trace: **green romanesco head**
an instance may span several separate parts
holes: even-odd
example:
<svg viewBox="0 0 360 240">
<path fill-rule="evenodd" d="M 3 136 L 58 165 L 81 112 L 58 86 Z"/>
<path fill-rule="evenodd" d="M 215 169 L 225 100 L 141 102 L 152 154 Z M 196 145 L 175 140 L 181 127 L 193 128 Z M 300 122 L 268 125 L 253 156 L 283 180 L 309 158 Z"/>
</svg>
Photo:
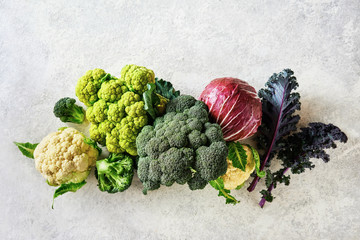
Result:
<svg viewBox="0 0 360 240">
<path fill-rule="evenodd" d="M 101 69 L 96 69 L 88 71 L 84 76 L 79 79 L 76 88 L 76 94 L 83 103 L 88 106 L 86 113 L 87 119 L 91 122 L 90 133 L 91 138 L 101 144 L 106 146 L 111 153 L 118 153 L 127 152 L 132 155 L 137 155 L 136 142 L 136 137 L 140 131 L 148 122 L 147 114 L 144 108 L 146 104 L 142 100 L 142 95 L 143 91 L 147 90 L 146 84 L 155 82 L 153 71 L 145 68 L 134 65 L 127 65 L 122 70 L 120 79 L 115 78 Z"/>
<path fill-rule="evenodd" d="M 119 143 L 122 148 L 126 149 L 127 152 L 132 155 L 135 156 L 137 155 L 136 142 L 136 138 L 138 134 L 140 131 L 140 126 L 142 127 L 147 123 L 145 122 L 144 121 L 144 125 L 137 126 L 134 120 L 131 116 L 127 116 L 121 120 L 120 124 L 116 124 L 119 132 Z"/>
<path fill-rule="evenodd" d="M 134 91 L 137 93 L 141 94 L 147 90 L 147 84 L 150 83 L 155 83 L 155 75 L 153 71 L 144 67 L 135 65 L 126 65 L 121 71 L 121 78 L 126 84 L 126 86 L 131 90 L 129 91 Z"/>
<path fill-rule="evenodd" d="M 126 115 L 125 110 L 125 106 L 119 101 L 120 102 L 110 104 L 109 106 L 108 113 L 108 120 L 115 123 L 119 123 Z"/>
<path fill-rule="evenodd" d="M 133 92 L 127 92 L 122 95 L 120 100 L 118 101 L 125 106 L 125 107 L 130 106 L 137 102 L 141 101 L 141 97 L 140 95 Z"/>
<path fill-rule="evenodd" d="M 115 129 L 114 127 L 111 132 L 106 134 L 106 146 L 109 152 L 114 153 L 120 153 L 125 152 L 125 149 L 122 148 L 119 143 L 119 130 L 116 125 Z"/>
<path fill-rule="evenodd" d="M 80 101 L 86 105 L 87 106 L 92 106 L 98 99 L 98 94 L 97 94 L 101 86 L 102 80 L 112 77 L 104 71 L 104 70 L 96 68 L 97 69 L 87 71 L 85 75 L 80 78 L 77 83 L 75 90 L 76 95 Z"/>
<path fill-rule="evenodd" d="M 112 80 L 106 81 L 102 83 L 100 88 L 98 92 L 98 98 L 101 99 L 105 100 L 107 102 L 113 102 L 117 101 L 121 98 L 122 94 L 128 91 L 127 87 L 120 81 L 116 79 L 114 79 Z"/>
<path fill-rule="evenodd" d="M 106 135 L 107 133 L 111 133 L 111 131 L 115 126 L 115 124 L 113 122 L 106 120 L 105 121 L 100 123 L 101 124 L 91 124 L 90 131 L 89 129 L 90 134 L 90 138 L 94 140 L 104 146 L 106 145 Z"/>
<path fill-rule="evenodd" d="M 102 99 L 101 99 L 96 102 L 95 102 L 93 106 L 89 107 L 86 112 L 86 116 L 88 120 L 92 123 L 100 123 L 106 120 L 107 118 L 108 105 L 106 101 Z"/>
<path fill-rule="evenodd" d="M 143 101 L 138 101 L 140 102 L 135 102 L 135 103 L 131 105 L 126 107 L 125 110 L 126 114 L 132 117 L 137 117 L 146 115 L 146 110 L 145 112 L 144 105 L 145 105 Z"/>
</svg>

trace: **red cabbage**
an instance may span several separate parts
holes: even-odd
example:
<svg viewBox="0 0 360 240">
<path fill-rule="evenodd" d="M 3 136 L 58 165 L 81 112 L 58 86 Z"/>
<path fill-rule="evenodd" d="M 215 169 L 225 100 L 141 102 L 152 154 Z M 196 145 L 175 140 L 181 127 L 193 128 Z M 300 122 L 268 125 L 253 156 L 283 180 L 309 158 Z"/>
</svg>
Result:
<svg viewBox="0 0 360 240">
<path fill-rule="evenodd" d="M 257 129 L 261 123 L 262 113 L 262 107 L 261 100 L 258 98 L 256 90 L 246 82 L 239 79 L 226 77 L 228 78 L 217 78 L 210 82 L 200 96 L 200 100 L 206 103 L 209 109 L 210 118 L 214 122 L 218 123 L 221 127 L 226 141 L 239 141 L 247 138 L 256 133 Z"/>
</svg>

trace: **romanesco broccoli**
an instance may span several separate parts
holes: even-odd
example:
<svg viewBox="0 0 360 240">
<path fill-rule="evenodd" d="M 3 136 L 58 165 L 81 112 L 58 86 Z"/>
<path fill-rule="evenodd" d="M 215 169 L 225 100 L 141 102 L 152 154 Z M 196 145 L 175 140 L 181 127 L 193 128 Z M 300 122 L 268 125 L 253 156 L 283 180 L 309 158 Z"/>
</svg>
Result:
<svg viewBox="0 0 360 240">
<path fill-rule="evenodd" d="M 76 94 L 83 103 L 88 106 L 86 113 L 87 119 L 91 122 L 90 133 L 90 137 L 102 145 L 106 145 L 107 149 L 112 153 L 121 153 L 126 152 L 134 156 L 137 156 L 136 142 L 136 138 L 142 127 L 146 125 L 148 121 L 147 115 L 141 95 L 146 89 L 146 83 L 154 83 L 154 71 L 134 65 L 126 65 L 121 72 L 121 79 L 115 78 L 101 69 L 96 69 L 88 71 L 84 76 L 79 79 L 76 88 Z"/>
</svg>

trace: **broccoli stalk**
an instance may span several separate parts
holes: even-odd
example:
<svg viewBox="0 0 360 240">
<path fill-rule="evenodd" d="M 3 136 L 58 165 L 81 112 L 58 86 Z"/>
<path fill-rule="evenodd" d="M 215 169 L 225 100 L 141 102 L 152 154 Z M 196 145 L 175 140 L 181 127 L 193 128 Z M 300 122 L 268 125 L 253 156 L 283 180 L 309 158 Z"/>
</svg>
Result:
<svg viewBox="0 0 360 240">
<path fill-rule="evenodd" d="M 98 186 L 101 191 L 106 191 L 109 193 L 113 193 L 125 191 L 131 184 L 134 173 L 134 166 L 133 161 L 128 155 L 122 154 L 117 154 L 111 153 L 108 158 L 100 160 L 96 162 L 96 168 L 95 175 L 98 180 Z"/>
<path fill-rule="evenodd" d="M 62 98 L 56 102 L 53 112 L 55 116 L 59 118 L 63 122 L 70 122 L 80 124 L 85 120 L 85 112 L 83 108 L 82 107 L 75 104 L 76 100 L 72 98 L 66 97 Z"/>
</svg>

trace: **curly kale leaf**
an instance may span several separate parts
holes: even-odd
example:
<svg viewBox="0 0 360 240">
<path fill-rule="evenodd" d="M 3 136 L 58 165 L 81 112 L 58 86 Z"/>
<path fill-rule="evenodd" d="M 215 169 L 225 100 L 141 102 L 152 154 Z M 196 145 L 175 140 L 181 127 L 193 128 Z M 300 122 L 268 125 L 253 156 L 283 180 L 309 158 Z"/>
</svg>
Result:
<svg viewBox="0 0 360 240">
<path fill-rule="evenodd" d="M 262 198 L 259 204 L 262 208 L 266 201 L 271 202 L 273 199 L 272 190 L 277 187 L 277 183 L 283 183 L 286 185 L 290 185 L 290 176 L 284 174 L 289 170 L 294 174 L 298 174 L 302 173 L 307 169 L 311 169 L 315 167 L 314 163 L 309 159 L 314 158 L 322 159 L 325 163 L 330 160 L 329 156 L 324 149 L 332 148 L 336 148 L 335 141 L 347 142 L 347 136 L 338 127 L 331 124 L 326 124 L 318 122 L 309 123 L 309 126 L 305 128 L 301 128 L 301 131 L 293 134 L 287 138 L 282 140 L 280 144 L 284 144 L 287 148 L 282 148 L 278 153 L 277 157 L 282 161 L 282 168 L 274 173 L 267 169 L 266 182 L 267 190 L 261 190 Z"/>
<path fill-rule="evenodd" d="M 261 165 L 259 170 L 263 171 L 266 166 L 269 166 L 270 161 L 276 154 L 280 150 L 284 147 L 280 140 L 289 135 L 292 131 L 296 130 L 296 125 L 300 119 L 299 115 L 294 115 L 295 110 L 300 110 L 299 93 L 291 92 L 299 86 L 296 79 L 293 75 L 293 71 L 289 69 L 286 69 L 279 73 L 272 75 L 266 84 L 266 88 L 260 90 L 258 94 L 262 101 L 262 107 L 263 113 L 262 120 L 262 124 L 259 128 L 259 147 L 265 151 L 261 158 Z M 248 189 L 250 192 L 254 190 L 260 178 L 257 175 L 252 182 Z"/>
</svg>

